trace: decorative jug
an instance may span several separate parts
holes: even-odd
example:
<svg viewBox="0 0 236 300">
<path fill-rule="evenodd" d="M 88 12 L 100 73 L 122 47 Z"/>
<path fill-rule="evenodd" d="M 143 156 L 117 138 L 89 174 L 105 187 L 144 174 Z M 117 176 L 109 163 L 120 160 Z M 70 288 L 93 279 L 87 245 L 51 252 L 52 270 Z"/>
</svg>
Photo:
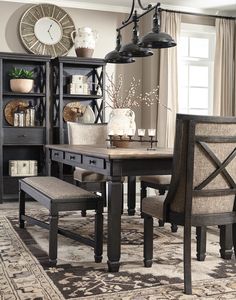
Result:
<svg viewBox="0 0 236 300">
<path fill-rule="evenodd" d="M 116 108 L 118 109 L 113 109 L 111 113 L 110 114 L 110 118 L 108 122 L 108 134 L 112 132 L 112 135 L 118 135 L 127 136 L 131 133 L 134 135 L 136 128 L 135 118 L 135 114 L 131 109 L 127 108 Z"/>
<path fill-rule="evenodd" d="M 77 57 L 92 57 L 95 48 L 95 44 L 98 38 L 98 36 L 97 31 L 94 30 L 88 27 L 80 27 L 82 28 L 78 28 L 78 33 L 75 31 L 72 32 L 72 39 L 74 43 L 75 50 Z"/>
</svg>

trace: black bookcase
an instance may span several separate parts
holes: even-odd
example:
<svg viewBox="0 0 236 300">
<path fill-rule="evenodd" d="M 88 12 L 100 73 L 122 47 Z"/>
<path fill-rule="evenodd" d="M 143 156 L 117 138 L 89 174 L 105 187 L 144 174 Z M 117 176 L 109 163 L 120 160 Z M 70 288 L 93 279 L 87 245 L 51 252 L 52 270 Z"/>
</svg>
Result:
<svg viewBox="0 0 236 300">
<path fill-rule="evenodd" d="M 52 138 L 50 110 L 51 110 L 50 103 L 50 57 L 27 54 L 5 53 L 0 53 L 0 77 L 1 81 L 0 86 L 0 128 L 1 132 L 0 147 L 0 203 L 7 199 L 12 199 L 17 197 L 18 189 L 18 180 L 20 177 L 9 176 L 9 160 L 36 160 L 38 164 L 38 175 L 46 174 L 46 167 L 47 165 L 44 145 L 52 143 Z M 22 101 L 26 103 L 32 102 L 36 109 L 36 119 L 35 126 L 31 127 L 15 127 L 9 123 L 6 113 L 6 106 L 13 105 L 18 101 Z M 33 71 L 34 75 L 34 86 L 31 92 L 27 93 L 16 93 L 11 91 L 10 86 L 10 81 L 9 72 L 13 67 L 22 68 Z"/>
</svg>

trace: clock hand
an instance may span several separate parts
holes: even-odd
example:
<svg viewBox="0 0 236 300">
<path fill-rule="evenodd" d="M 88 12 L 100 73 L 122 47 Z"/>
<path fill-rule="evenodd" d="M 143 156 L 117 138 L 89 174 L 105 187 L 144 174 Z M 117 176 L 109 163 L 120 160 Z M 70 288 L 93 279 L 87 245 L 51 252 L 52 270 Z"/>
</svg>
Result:
<svg viewBox="0 0 236 300">
<path fill-rule="evenodd" d="M 53 38 L 49 30 L 48 31 L 49 35 L 51 39 L 52 41 L 53 39 Z"/>
<path fill-rule="evenodd" d="M 48 32 L 49 32 L 53 24 L 52 23 L 49 27 Z"/>
</svg>

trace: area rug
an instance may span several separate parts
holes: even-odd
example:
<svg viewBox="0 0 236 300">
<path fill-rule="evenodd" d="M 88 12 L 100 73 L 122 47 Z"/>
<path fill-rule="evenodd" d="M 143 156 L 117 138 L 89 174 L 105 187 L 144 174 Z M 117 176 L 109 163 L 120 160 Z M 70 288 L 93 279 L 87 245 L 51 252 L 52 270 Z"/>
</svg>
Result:
<svg viewBox="0 0 236 300">
<path fill-rule="evenodd" d="M 48 235 L 47 231 L 36 226 L 27 226 L 25 231 L 18 228 L 16 212 L 11 210 L 0 216 L 0 291 L 1 299 L 61 299 L 65 300 L 74 299 L 141 299 L 236 299 L 236 269 L 235 258 L 229 261 L 223 260 L 219 257 L 218 228 L 209 228 L 208 232 L 207 255 L 205 262 L 196 261 L 196 254 L 195 233 L 193 229 L 192 242 L 192 256 L 193 296 L 183 295 L 182 228 L 180 227 L 177 233 L 172 233 L 168 224 L 160 228 L 155 223 L 154 238 L 154 262 L 152 268 L 143 268 L 143 248 L 142 244 L 143 234 L 143 222 L 138 215 L 130 217 L 126 215 L 122 215 L 122 232 L 121 267 L 119 273 L 108 273 L 106 261 L 106 236 L 107 230 L 105 217 L 105 234 L 103 262 L 98 264 L 93 261 L 93 249 L 64 237 L 59 237 L 58 262 L 57 267 L 50 267 L 47 262 L 48 240 Z M 60 225 L 74 231 L 80 232 L 91 237 L 93 236 L 93 216 L 90 215 L 86 218 L 81 217 L 79 213 L 63 213 L 60 218 Z M 46 220 L 46 210 L 34 208 L 29 211 L 36 217 Z"/>
</svg>

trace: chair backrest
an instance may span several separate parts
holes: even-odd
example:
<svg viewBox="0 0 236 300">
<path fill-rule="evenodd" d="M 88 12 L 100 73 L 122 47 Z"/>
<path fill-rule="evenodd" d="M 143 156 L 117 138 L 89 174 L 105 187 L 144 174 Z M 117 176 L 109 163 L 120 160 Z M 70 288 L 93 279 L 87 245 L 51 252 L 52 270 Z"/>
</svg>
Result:
<svg viewBox="0 0 236 300">
<path fill-rule="evenodd" d="M 235 208 L 236 182 L 236 117 L 223 117 L 201 116 L 185 115 L 177 114 L 176 123 L 176 131 L 174 151 L 172 180 L 166 200 L 165 207 L 169 207 L 173 211 L 179 213 L 185 213 L 188 209 L 193 215 L 200 214 L 219 213 L 232 212 Z"/>
<path fill-rule="evenodd" d="M 107 124 L 84 124 L 72 122 L 67 122 L 68 136 L 68 140 L 69 144 L 88 145 L 106 145 L 107 133 Z"/>
</svg>

